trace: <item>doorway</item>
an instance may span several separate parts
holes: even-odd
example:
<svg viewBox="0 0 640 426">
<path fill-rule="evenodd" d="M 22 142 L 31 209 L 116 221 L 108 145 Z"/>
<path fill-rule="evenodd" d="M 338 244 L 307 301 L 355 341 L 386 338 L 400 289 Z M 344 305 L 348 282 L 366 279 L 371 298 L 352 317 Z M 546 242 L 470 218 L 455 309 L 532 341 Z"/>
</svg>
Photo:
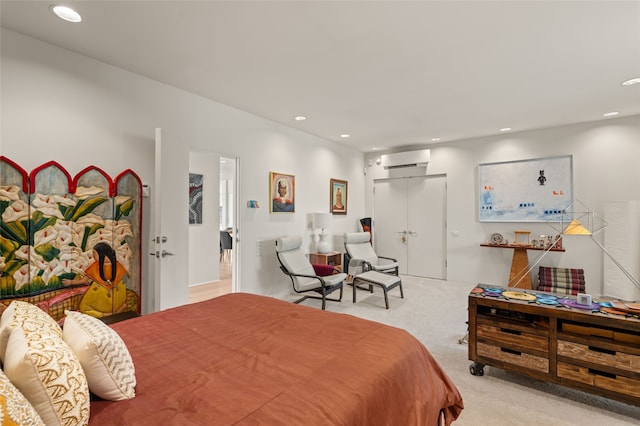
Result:
<svg viewBox="0 0 640 426">
<path fill-rule="evenodd" d="M 210 152 L 190 152 L 190 171 L 203 174 L 203 191 L 202 199 L 203 211 L 201 224 L 190 225 L 189 250 L 189 303 L 202 301 L 237 291 L 236 277 L 238 269 L 237 254 L 238 228 L 237 205 L 238 159 Z"/>
<path fill-rule="evenodd" d="M 426 176 L 380 179 L 374 181 L 374 246 L 378 255 L 399 259 L 399 274 L 446 280 L 446 175 L 431 175 Z"/>
<path fill-rule="evenodd" d="M 234 255 L 237 250 L 234 250 L 237 242 L 236 211 L 236 186 L 237 162 L 235 158 L 224 157 L 220 156 L 220 199 L 219 203 L 220 247 L 220 280 L 219 293 L 226 294 L 235 291 L 233 283 L 234 272 L 235 268 Z M 224 234 L 224 233 L 230 234 L 231 238 Z"/>
</svg>

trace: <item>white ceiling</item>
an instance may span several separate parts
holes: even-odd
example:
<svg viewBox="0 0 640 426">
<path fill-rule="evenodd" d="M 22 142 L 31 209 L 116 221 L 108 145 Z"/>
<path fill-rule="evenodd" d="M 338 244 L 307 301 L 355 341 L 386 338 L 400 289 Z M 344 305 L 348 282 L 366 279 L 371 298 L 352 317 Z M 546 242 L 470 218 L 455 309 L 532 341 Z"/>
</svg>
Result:
<svg viewBox="0 0 640 426">
<path fill-rule="evenodd" d="M 83 22 L 76 25 L 59 20 L 48 10 L 52 1 L 0 1 L 2 26 L 231 106 L 364 151 L 430 143 L 436 136 L 446 141 L 498 134 L 500 128 L 509 127 L 517 131 L 605 119 L 602 114 L 618 110 L 621 116 L 640 114 L 640 85 L 622 86 L 621 81 L 640 76 L 640 1 L 253 1 L 62 1 L 82 14 Z M 295 115 L 307 115 L 307 121 L 293 121 Z M 339 138 L 344 132 L 352 136 L 348 139 Z"/>
</svg>

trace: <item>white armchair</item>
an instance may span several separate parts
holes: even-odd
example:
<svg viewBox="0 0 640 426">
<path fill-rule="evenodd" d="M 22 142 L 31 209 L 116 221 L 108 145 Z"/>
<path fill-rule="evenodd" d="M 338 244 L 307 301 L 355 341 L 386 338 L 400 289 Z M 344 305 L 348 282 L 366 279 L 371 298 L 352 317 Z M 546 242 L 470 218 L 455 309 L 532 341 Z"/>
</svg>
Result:
<svg viewBox="0 0 640 426">
<path fill-rule="evenodd" d="M 397 275 L 399 266 L 397 260 L 393 258 L 378 256 L 375 252 L 370 242 L 370 232 L 357 232 L 355 233 L 344 233 L 344 245 L 349 258 L 356 261 L 355 263 L 361 263 L 363 268 L 362 273 L 370 270 Z"/>
<path fill-rule="evenodd" d="M 299 303 L 308 298 L 322 299 L 322 308 L 324 311 L 327 300 L 334 301 L 341 301 L 343 289 L 343 282 L 347 276 L 345 273 L 339 273 L 323 276 L 318 275 L 310 262 L 301 249 L 302 239 L 300 235 L 278 238 L 276 241 L 276 252 L 280 265 L 280 269 L 291 278 L 293 288 L 296 293 L 316 292 L 321 296 L 306 295 L 293 303 Z M 326 296 L 337 290 L 340 290 L 339 299 L 330 299 Z"/>
</svg>

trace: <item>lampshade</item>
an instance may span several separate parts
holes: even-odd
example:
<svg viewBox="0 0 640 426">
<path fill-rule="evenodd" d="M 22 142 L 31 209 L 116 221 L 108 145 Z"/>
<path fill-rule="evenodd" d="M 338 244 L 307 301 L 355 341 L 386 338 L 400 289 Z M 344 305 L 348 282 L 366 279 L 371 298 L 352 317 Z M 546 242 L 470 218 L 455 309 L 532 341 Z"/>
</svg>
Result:
<svg viewBox="0 0 640 426">
<path fill-rule="evenodd" d="M 576 200 L 564 209 L 562 213 L 559 232 L 566 235 L 584 235 L 591 236 L 596 234 L 608 226 L 605 220 L 597 216 L 591 209 L 578 200 Z"/>
<path fill-rule="evenodd" d="M 581 224 L 578 220 L 575 219 L 570 222 L 570 224 L 563 230 L 563 234 L 568 235 L 592 235 L 592 232 L 590 231 Z"/>
<path fill-rule="evenodd" d="M 316 228 L 328 228 L 331 222 L 331 214 L 329 213 L 314 213 L 313 216 L 313 226 Z"/>
</svg>

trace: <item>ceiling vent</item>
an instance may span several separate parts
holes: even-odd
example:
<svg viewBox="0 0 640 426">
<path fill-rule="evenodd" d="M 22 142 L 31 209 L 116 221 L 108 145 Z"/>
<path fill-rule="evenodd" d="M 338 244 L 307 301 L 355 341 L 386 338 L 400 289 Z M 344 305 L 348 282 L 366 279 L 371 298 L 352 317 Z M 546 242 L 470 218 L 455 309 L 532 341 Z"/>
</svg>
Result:
<svg viewBox="0 0 640 426">
<path fill-rule="evenodd" d="M 426 149 L 427 150 L 421 150 L 401 152 L 383 155 L 381 157 L 381 165 L 386 169 L 392 169 L 412 167 L 425 167 L 430 161 L 430 150 Z"/>
</svg>

